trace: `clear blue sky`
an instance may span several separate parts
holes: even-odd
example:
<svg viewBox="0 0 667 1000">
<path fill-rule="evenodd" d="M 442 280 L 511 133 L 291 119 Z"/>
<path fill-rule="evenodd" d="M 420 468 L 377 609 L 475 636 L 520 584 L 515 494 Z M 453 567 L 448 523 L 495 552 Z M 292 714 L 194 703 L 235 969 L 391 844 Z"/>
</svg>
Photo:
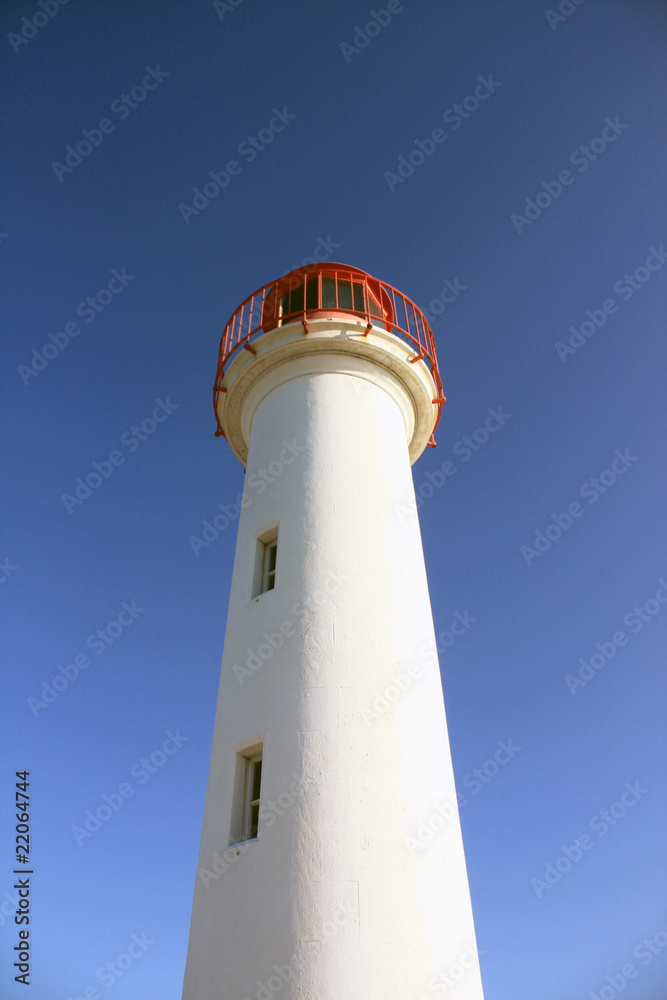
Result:
<svg viewBox="0 0 667 1000">
<path fill-rule="evenodd" d="M 71 1 L 49 17 L 35 0 L 3 3 L 0 60 L 5 95 L 1 246 L 4 269 L 3 458 L 5 494 L 0 595 L 5 611 L 0 898 L 13 886 L 13 771 L 30 768 L 34 851 L 31 1000 L 68 1000 L 96 985 L 104 1000 L 180 1000 L 235 538 L 233 525 L 196 556 L 189 539 L 243 488 L 243 469 L 214 431 L 211 392 L 222 325 L 246 295 L 329 243 L 332 256 L 392 283 L 431 311 L 447 402 L 433 449 L 413 469 L 418 488 L 449 459 L 456 468 L 419 511 L 437 633 L 446 632 L 456 612 L 476 619 L 442 656 L 442 671 L 478 941 L 487 1000 L 604 1000 L 624 977 L 623 1000 L 660 1000 L 667 982 L 665 871 L 664 634 L 667 563 L 659 519 L 664 492 L 665 220 L 661 207 L 665 18 L 661 5 L 647 0 L 565 3 L 558 20 L 538 1 L 405 2 L 363 47 L 342 49 L 384 4 L 248 1 L 232 4 Z M 17 928 L 2 912 L 0 982 L 3 999 L 24 996 L 11 967 Z M 72 831 L 124 784 L 132 793 L 94 835 L 78 844 Z M 179 208 L 232 159 L 241 167 L 198 215 Z M 46 706 L 33 711 L 28 702 L 79 656 L 80 674 Z M 61 499 L 115 452 L 102 483 L 78 505 Z M 494 757 L 500 739 L 522 748 L 483 784 L 473 773 Z M 540 888 L 546 873 L 576 843 L 589 845 L 554 884 Z M 287 123 L 264 149 L 242 144 L 273 120 L 277 108 Z M 126 952 L 134 934 L 136 956 L 120 978 L 95 972 Z M 483 423 L 497 409 L 510 416 L 489 435 Z M 167 730 L 188 739 L 162 755 Z M 160 766 L 150 775 L 139 762 L 155 753 Z"/>
</svg>

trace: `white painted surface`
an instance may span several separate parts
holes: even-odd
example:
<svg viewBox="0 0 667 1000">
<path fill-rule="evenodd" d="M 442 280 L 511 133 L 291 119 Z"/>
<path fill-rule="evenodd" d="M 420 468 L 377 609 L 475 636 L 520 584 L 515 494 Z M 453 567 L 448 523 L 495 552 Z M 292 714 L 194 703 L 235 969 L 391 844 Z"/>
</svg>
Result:
<svg viewBox="0 0 667 1000">
<path fill-rule="evenodd" d="M 312 354 L 312 372 L 302 350 L 272 366 L 268 391 L 254 392 L 251 381 L 236 426 L 251 425 L 247 476 L 277 460 L 284 468 L 261 496 L 255 496 L 240 517 L 183 1000 L 483 1000 L 459 821 L 457 813 L 428 843 L 412 850 L 420 825 L 456 799 L 417 514 L 399 516 L 407 496 L 413 495 L 405 411 L 414 408 L 414 393 L 407 390 L 401 407 L 386 367 L 363 362 L 355 371 L 345 370 L 347 359 L 328 353 L 329 372 L 319 363 L 326 352 Z M 214 854 L 229 847 L 236 746 L 264 737 L 260 838 L 228 851 L 218 863 L 219 874 L 205 887 L 203 869 L 215 876 Z M 250 596 L 255 536 L 274 521 L 279 520 L 276 588 L 254 600 Z M 251 676 L 237 678 L 251 651 L 267 657 Z M 288 465 L 284 442 L 303 450 Z M 279 643 L 281 625 L 292 634 Z"/>
</svg>

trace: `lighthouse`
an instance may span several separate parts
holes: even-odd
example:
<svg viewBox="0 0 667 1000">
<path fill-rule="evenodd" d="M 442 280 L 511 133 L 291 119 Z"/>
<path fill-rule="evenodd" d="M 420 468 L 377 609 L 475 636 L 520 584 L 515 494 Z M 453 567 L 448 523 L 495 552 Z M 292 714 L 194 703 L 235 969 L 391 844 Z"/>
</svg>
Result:
<svg viewBox="0 0 667 1000">
<path fill-rule="evenodd" d="M 204 817 L 185 974 L 183 1000 L 483 1000 L 480 972 L 431 610 L 411 467 L 434 437 L 444 400 L 433 335 L 423 314 L 402 292 L 354 267 L 326 263 L 295 270 L 253 293 L 234 312 L 223 332 L 213 398 L 218 431 L 245 468 Z"/>
</svg>

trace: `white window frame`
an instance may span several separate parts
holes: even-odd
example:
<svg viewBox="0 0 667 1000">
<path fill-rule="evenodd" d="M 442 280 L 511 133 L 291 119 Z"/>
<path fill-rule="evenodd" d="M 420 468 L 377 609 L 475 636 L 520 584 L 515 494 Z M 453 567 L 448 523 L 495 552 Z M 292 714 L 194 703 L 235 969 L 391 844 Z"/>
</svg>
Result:
<svg viewBox="0 0 667 1000">
<path fill-rule="evenodd" d="M 243 842 L 256 840 L 259 835 L 259 806 L 261 801 L 263 772 L 260 776 L 259 798 L 252 798 L 252 786 L 256 765 L 263 761 L 264 737 L 258 736 L 234 746 L 234 770 L 229 833 L 229 842 L 230 846 Z M 257 831 L 253 833 L 253 809 L 257 809 Z"/>
<path fill-rule="evenodd" d="M 262 765 L 263 753 L 259 752 L 251 757 L 246 758 L 246 769 L 244 787 L 243 832 L 243 840 L 250 840 L 257 839 L 259 832 L 259 815 L 261 795 L 261 770 L 260 773 L 258 794 L 256 798 L 251 798 L 252 794 L 256 765 Z M 255 824 L 252 817 L 255 807 L 257 811 L 257 819 Z"/>
<path fill-rule="evenodd" d="M 275 580 L 277 557 L 277 546 L 278 542 L 276 533 L 276 537 L 271 541 L 263 543 L 262 562 L 261 587 L 260 593 L 264 593 L 275 588 Z"/>
<path fill-rule="evenodd" d="M 251 563 L 252 573 L 251 597 L 256 600 L 262 595 L 275 589 L 277 584 L 278 521 L 268 525 L 254 536 L 255 548 Z"/>
</svg>

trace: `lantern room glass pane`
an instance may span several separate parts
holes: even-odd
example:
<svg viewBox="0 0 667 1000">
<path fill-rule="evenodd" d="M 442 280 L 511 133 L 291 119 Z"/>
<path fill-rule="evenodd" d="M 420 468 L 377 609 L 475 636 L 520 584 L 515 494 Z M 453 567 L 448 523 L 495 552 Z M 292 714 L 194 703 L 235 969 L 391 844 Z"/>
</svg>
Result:
<svg viewBox="0 0 667 1000">
<path fill-rule="evenodd" d="M 324 309 L 336 307 L 336 302 L 335 279 L 331 277 L 322 276 L 322 308 Z"/>
<path fill-rule="evenodd" d="M 382 313 L 377 302 L 373 296 L 369 293 L 368 299 L 369 303 L 369 311 L 371 315 L 377 317 L 381 317 Z"/>
<path fill-rule="evenodd" d="M 355 282 L 353 285 L 354 305 L 354 310 L 357 312 L 364 312 L 364 299 L 363 286 L 360 284 Z"/>
<path fill-rule="evenodd" d="M 309 276 L 307 280 L 306 301 L 306 310 L 316 310 L 318 307 L 318 275 L 314 274 Z"/>
<path fill-rule="evenodd" d="M 302 312 L 304 307 L 304 286 L 302 284 L 292 289 L 291 294 L 290 313 Z"/>
<path fill-rule="evenodd" d="M 342 280 L 338 279 L 338 307 L 342 309 L 352 310 L 352 293 L 350 281 Z"/>
</svg>

